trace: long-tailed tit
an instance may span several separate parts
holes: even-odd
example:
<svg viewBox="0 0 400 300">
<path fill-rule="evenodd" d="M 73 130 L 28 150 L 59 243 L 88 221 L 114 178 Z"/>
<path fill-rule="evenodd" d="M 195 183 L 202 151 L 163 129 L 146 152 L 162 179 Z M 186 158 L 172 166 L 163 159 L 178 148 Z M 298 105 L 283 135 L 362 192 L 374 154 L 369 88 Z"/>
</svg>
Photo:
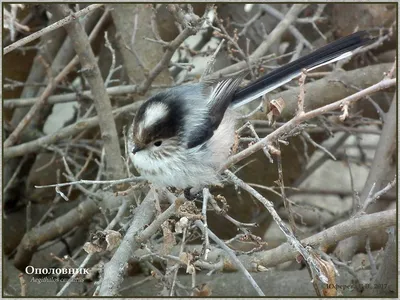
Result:
<svg viewBox="0 0 400 300">
<path fill-rule="evenodd" d="M 239 76 L 212 81 L 207 81 L 170 88 L 151 97 L 138 110 L 128 135 L 128 144 L 131 160 L 136 168 L 144 178 L 158 186 L 167 186 L 179 188 L 200 187 L 218 183 L 221 179 L 219 173 L 222 166 L 230 154 L 235 137 L 235 126 L 238 114 L 234 109 L 248 103 L 279 87 L 300 75 L 303 69 L 309 71 L 319 67 L 342 59 L 351 56 L 353 51 L 371 41 L 366 32 L 361 31 L 335 41 L 295 61 L 276 69 L 243 88 L 238 87 L 244 76 Z"/>
</svg>

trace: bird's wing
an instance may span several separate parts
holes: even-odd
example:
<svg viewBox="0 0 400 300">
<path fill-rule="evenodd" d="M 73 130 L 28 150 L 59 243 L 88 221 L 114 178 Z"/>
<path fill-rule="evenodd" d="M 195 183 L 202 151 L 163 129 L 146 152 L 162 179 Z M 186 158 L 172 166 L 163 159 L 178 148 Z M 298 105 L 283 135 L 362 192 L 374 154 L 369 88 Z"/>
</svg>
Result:
<svg viewBox="0 0 400 300">
<path fill-rule="evenodd" d="M 204 98 L 207 99 L 206 108 L 206 114 L 200 123 L 196 124 L 195 128 L 189 137 L 188 143 L 188 147 L 191 148 L 195 147 L 205 142 L 212 137 L 214 132 L 218 127 L 223 119 L 224 115 L 232 100 L 233 95 L 238 88 L 245 75 L 246 74 L 241 74 L 241 75 L 218 80 L 209 80 L 202 82 L 202 86 L 201 90 Z"/>
</svg>

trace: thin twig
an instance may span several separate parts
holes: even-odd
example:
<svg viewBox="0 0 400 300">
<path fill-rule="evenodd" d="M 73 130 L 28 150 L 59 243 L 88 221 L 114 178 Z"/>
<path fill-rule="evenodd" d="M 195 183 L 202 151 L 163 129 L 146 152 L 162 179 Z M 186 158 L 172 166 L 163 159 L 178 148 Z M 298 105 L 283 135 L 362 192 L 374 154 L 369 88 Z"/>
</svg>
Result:
<svg viewBox="0 0 400 300">
<path fill-rule="evenodd" d="M 370 262 L 371 271 L 371 276 L 373 279 L 377 272 L 377 268 L 376 263 L 371 251 L 370 242 L 370 238 L 368 235 L 366 239 L 366 244 L 365 246 L 367 255 Z"/>
<path fill-rule="evenodd" d="M 258 61 L 281 36 L 294 21 L 296 20 L 298 15 L 303 11 L 307 5 L 303 4 L 294 4 L 289 10 L 282 21 L 277 25 L 255 51 L 251 54 L 248 61 L 252 64 Z M 210 75 L 211 78 L 219 78 L 224 75 L 234 73 L 238 71 L 241 71 L 247 67 L 247 61 L 242 61 L 233 65 L 229 66 Z"/>
<path fill-rule="evenodd" d="M 291 201 L 286 197 L 283 175 L 282 159 L 281 155 L 277 155 L 277 159 L 278 177 L 279 186 L 281 191 L 281 195 L 284 205 L 285 208 L 288 213 L 289 219 L 288 217 L 289 221 L 293 234 L 297 233 L 296 232 L 296 225 L 293 213 Z M 278 143 L 278 148 L 279 152 L 281 152 Z"/>
<path fill-rule="evenodd" d="M 210 199 L 211 195 L 208 188 L 204 188 L 203 191 L 203 199 L 202 208 L 203 224 L 204 228 L 208 229 L 207 216 L 207 208 L 208 200 Z M 208 254 L 210 251 L 210 245 L 208 233 L 208 230 L 204 230 L 204 255 L 204 259 L 206 262 L 208 258 Z"/>
<path fill-rule="evenodd" d="M 288 29 L 292 34 L 300 43 L 305 45 L 305 46 L 311 50 L 315 49 L 312 45 L 303 35 L 295 26 L 291 25 L 290 25 Z M 261 9 L 277 19 L 282 20 L 285 18 L 285 15 L 270 5 L 268 4 L 258 4 Z"/>
<path fill-rule="evenodd" d="M 370 94 L 396 85 L 396 79 L 391 79 L 389 80 L 385 79 L 361 91 L 351 95 L 343 99 L 308 112 L 306 112 L 300 116 L 295 117 L 258 142 L 237 154 L 229 158 L 228 160 L 221 169 L 225 169 L 249 156 L 259 150 L 263 148 L 265 144 L 269 144 L 273 141 L 278 139 L 282 135 L 289 132 L 301 123 L 308 120 L 318 116 L 324 113 L 334 110 L 339 109 L 344 102 L 353 102 L 357 101 Z"/>
<path fill-rule="evenodd" d="M 375 187 L 375 183 L 373 184 L 369 194 L 365 201 L 364 201 L 363 205 L 361 209 L 358 213 L 358 215 L 366 212 L 369 205 L 370 205 L 378 199 L 383 195 L 385 194 L 396 185 L 396 175 L 395 178 L 391 181 L 382 189 L 374 194 L 373 195 L 373 191 Z"/>
<path fill-rule="evenodd" d="M 254 279 L 248 271 L 243 265 L 236 255 L 233 250 L 229 248 L 226 244 L 215 235 L 211 230 L 204 228 L 203 223 L 202 221 L 196 220 L 195 222 L 196 226 L 200 228 L 201 231 L 207 230 L 210 237 L 219 246 L 227 253 L 239 270 L 241 270 L 254 288 L 257 292 L 259 296 L 265 296 L 264 292 L 261 289 L 255 281 Z"/>
<path fill-rule="evenodd" d="M 335 161 L 336 161 L 336 157 L 327 149 L 321 145 L 315 142 L 307 132 L 303 131 L 302 134 L 305 138 L 306 139 L 313 145 L 319 149 L 324 152 L 329 156 Z"/>
<path fill-rule="evenodd" d="M 4 158 L 8 158 L 17 156 L 21 156 L 30 153 L 40 150 L 45 145 L 49 145 L 54 143 L 65 138 L 68 138 L 86 129 L 93 128 L 99 124 L 99 116 L 89 118 L 85 119 L 79 121 L 74 124 L 65 127 L 56 132 L 26 143 L 6 148 L 3 151 Z M 112 111 L 113 115 L 119 115 L 133 111 L 137 110 L 141 105 L 144 101 L 137 101 L 133 103 L 116 109 Z"/>
<path fill-rule="evenodd" d="M 93 93 L 89 90 L 78 93 L 70 93 L 52 96 L 48 97 L 47 102 L 49 104 L 63 103 L 68 102 L 77 101 L 78 97 L 84 97 L 93 98 Z M 18 107 L 31 106 L 35 104 L 41 97 L 31 97 L 33 98 L 9 99 L 4 99 L 3 104 L 5 108 L 13 108 Z M 109 96 L 117 96 L 125 94 L 131 94 L 137 92 L 137 85 L 127 85 L 121 86 L 110 87 L 106 90 Z M 170 86 L 159 86 L 158 88 L 167 88 Z"/>
<path fill-rule="evenodd" d="M 204 78 L 213 72 L 215 63 L 216 57 L 223 45 L 225 41 L 223 38 L 219 44 L 213 54 L 207 62 L 207 64 L 204 70 L 200 79 L 200 82 L 204 81 Z"/>
<path fill-rule="evenodd" d="M 178 273 L 179 269 L 179 266 L 180 262 L 176 265 L 175 266 L 175 270 L 173 276 L 173 280 L 171 285 L 170 294 L 169 296 L 174 296 L 174 289 Z M 183 228 L 183 232 L 182 237 L 180 249 L 178 257 L 179 260 L 179 256 L 180 258 L 183 252 L 186 240 L 187 228 Z"/>
<path fill-rule="evenodd" d="M 104 5 L 105 4 L 93 4 L 75 13 L 71 12 L 71 14 L 63 19 L 52 24 L 39 31 L 36 32 L 10 45 L 4 48 L 3 55 L 4 55 L 42 36 L 45 34 L 50 32 L 58 28 L 62 27 L 71 22 L 87 14 Z"/>
<path fill-rule="evenodd" d="M 23 159 L 21 159 L 18 165 L 9 181 L 7 183 L 3 191 L 3 193 L 6 193 L 7 191 L 12 185 L 15 179 L 19 173 L 22 167 L 27 160 L 28 158 L 28 156 L 24 156 Z"/>
<path fill-rule="evenodd" d="M 107 138 L 103 138 L 106 155 L 106 166 L 109 176 L 114 179 L 123 177 L 123 167 L 116 126 L 112 114 L 112 106 L 108 95 L 106 92 L 100 70 L 92 49 L 88 38 L 82 26 L 79 22 L 75 21 L 64 26 L 72 42 L 82 67 L 83 74 L 91 89 L 94 97 L 94 104 L 100 121 L 99 125 L 102 136 Z M 66 17 L 71 12 L 67 5 L 48 6 L 52 13 L 60 18 Z"/>
<path fill-rule="evenodd" d="M 260 141 L 260 139 L 253 126 L 249 120 L 246 124 L 252 133 L 256 140 L 256 141 Z M 265 155 L 271 164 L 272 163 L 274 162 L 272 157 L 270 153 L 269 152 L 267 145 L 261 149 L 263 150 L 263 151 Z"/>
<path fill-rule="evenodd" d="M 96 184 L 101 184 L 118 185 L 124 183 L 134 182 L 143 181 L 143 178 L 139 177 L 135 177 L 131 178 L 127 178 L 115 180 L 86 180 L 82 179 L 78 181 L 54 184 L 39 186 L 35 186 L 35 189 L 36 188 L 42 189 L 41 188 L 58 187 L 69 186 L 74 185 L 87 184 L 91 185 Z"/>
<path fill-rule="evenodd" d="M 18 276 L 19 278 L 21 289 L 20 296 L 22 297 L 26 297 L 27 295 L 27 286 L 26 282 L 24 278 L 24 274 L 22 273 L 21 272 Z"/>
<path fill-rule="evenodd" d="M 273 207 L 273 203 L 269 201 L 254 189 L 228 170 L 225 170 L 225 174 L 227 175 L 230 180 L 248 192 L 264 205 L 273 218 L 276 223 L 280 229 L 285 235 L 288 241 L 303 257 L 308 264 L 313 274 L 313 279 L 316 275 L 322 283 L 328 283 L 328 279 L 322 271 L 319 265 L 312 256 L 295 236 L 282 220 Z"/>
<path fill-rule="evenodd" d="M 77 272 L 73 274 L 66 283 L 57 294 L 56 296 L 58 297 L 62 296 L 65 291 L 74 280 L 77 276 L 80 273 L 78 272 Z M 79 268 L 84 268 L 92 257 L 94 255 L 89 253 L 79 266 Z"/>
</svg>

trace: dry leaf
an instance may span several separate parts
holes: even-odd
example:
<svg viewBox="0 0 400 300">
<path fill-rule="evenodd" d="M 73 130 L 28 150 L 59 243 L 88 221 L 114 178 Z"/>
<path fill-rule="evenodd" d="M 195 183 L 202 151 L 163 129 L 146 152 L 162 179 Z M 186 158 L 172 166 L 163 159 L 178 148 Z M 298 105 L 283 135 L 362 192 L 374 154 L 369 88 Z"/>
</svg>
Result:
<svg viewBox="0 0 400 300">
<path fill-rule="evenodd" d="M 195 273 L 195 268 L 193 264 L 188 264 L 186 269 L 186 273 L 191 274 Z"/>
<path fill-rule="evenodd" d="M 107 243 L 107 247 L 106 250 L 109 251 L 113 250 L 115 248 L 119 245 L 122 238 L 122 236 L 118 231 L 110 230 L 106 230 L 104 231 L 106 235 L 105 239 Z"/>
<path fill-rule="evenodd" d="M 96 233 L 92 234 L 90 238 L 90 242 L 85 243 L 85 244 L 83 248 L 87 253 L 91 254 L 99 252 L 107 251 L 111 251 L 112 250 L 118 246 L 122 238 L 121 234 L 119 232 L 112 230 L 106 230 L 102 231 L 97 231 Z"/>
<path fill-rule="evenodd" d="M 104 249 L 100 247 L 89 242 L 86 242 L 83 247 L 83 250 L 87 252 L 88 254 L 92 254 L 96 253 L 104 251 L 102 250 Z"/>
<path fill-rule="evenodd" d="M 322 290 L 323 296 L 331 297 L 336 296 L 337 296 L 336 281 L 336 271 L 335 267 L 331 261 L 325 261 L 327 260 L 319 259 L 321 260 L 317 260 L 320 264 L 321 269 L 324 274 L 328 279 L 327 288 L 323 288 Z"/>
<path fill-rule="evenodd" d="M 162 255 L 169 255 L 172 249 L 176 243 L 175 237 L 171 230 L 169 220 L 166 220 L 161 226 L 163 233 L 163 246 L 161 252 Z"/>
<path fill-rule="evenodd" d="M 193 296 L 198 297 L 206 297 L 211 296 L 212 292 L 211 289 L 208 284 L 203 284 L 203 285 L 194 289 Z"/>
<path fill-rule="evenodd" d="M 270 125 L 274 124 L 278 116 L 279 117 L 280 116 L 286 105 L 284 100 L 281 96 L 280 98 L 271 100 L 269 104 L 270 108 L 270 110 L 268 114 L 267 115 L 267 119 Z"/>
<path fill-rule="evenodd" d="M 175 232 L 178 233 L 183 233 L 183 229 L 188 227 L 189 221 L 190 220 L 186 217 L 182 217 L 175 225 Z"/>
</svg>

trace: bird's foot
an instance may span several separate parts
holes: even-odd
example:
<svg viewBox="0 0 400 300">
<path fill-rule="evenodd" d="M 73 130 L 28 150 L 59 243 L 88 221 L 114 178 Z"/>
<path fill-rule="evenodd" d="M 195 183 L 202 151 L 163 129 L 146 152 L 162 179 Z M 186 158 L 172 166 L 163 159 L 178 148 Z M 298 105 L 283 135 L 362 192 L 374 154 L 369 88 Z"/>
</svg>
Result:
<svg viewBox="0 0 400 300">
<path fill-rule="evenodd" d="M 187 200 L 191 201 L 198 200 L 202 200 L 203 198 L 203 192 L 200 188 L 200 190 L 189 187 L 189 188 L 184 189 L 184 195 Z"/>
</svg>

